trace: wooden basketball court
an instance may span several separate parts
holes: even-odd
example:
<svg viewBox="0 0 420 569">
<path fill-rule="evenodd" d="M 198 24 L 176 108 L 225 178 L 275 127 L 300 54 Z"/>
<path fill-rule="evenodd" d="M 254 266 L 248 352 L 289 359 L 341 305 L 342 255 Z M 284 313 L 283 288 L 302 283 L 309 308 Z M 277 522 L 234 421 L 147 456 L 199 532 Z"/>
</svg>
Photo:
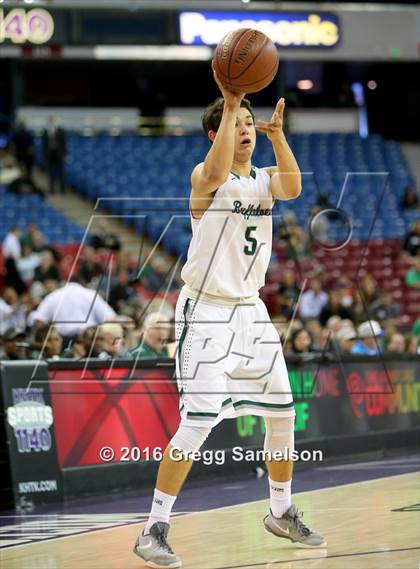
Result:
<svg viewBox="0 0 420 569">
<path fill-rule="evenodd" d="M 273 569 L 283 567 L 294 569 L 312 568 L 323 569 L 417 568 L 419 564 L 420 544 L 419 501 L 420 477 L 418 473 L 411 473 L 296 494 L 294 501 L 304 513 L 304 521 L 324 534 L 329 542 L 326 549 L 300 549 L 265 532 L 261 521 L 267 512 L 268 500 L 258 501 L 206 511 L 191 513 L 174 518 L 171 525 L 170 543 L 183 560 L 183 567 L 193 569 L 247 569 L 256 568 Z M 90 532 L 68 537 L 62 537 L 28 545 L 11 546 L 0 550 L 0 566 L 5 569 L 131 569 L 144 567 L 143 561 L 132 553 L 132 546 L 142 525 L 133 524 L 115 528 Z"/>
</svg>

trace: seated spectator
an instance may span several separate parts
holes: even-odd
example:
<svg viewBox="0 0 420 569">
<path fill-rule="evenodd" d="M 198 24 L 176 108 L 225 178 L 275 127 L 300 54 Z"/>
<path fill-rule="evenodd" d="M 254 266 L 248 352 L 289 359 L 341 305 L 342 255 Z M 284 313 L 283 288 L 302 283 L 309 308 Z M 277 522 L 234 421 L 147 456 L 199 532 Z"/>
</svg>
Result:
<svg viewBox="0 0 420 569">
<path fill-rule="evenodd" d="M 68 343 L 74 340 L 78 333 L 94 325 L 102 324 L 115 318 L 115 312 L 102 298 L 96 291 L 83 287 L 80 283 L 74 282 L 75 276 L 71 282 L 49 294 L 41 301 L 38 307 L 30 316 L 29 325 L 39 326 L 43 324 L 53 324 L 63 338 L 64 346 L 67 347 Z"/>
<path fill-rule="evenodd" d="M 390 338 L 386 348 L 387 352 L 398 353 L 405 353 L 406 349 L 406 343 L 405 339 L 403 335 L 399 333 L 394 333 Z"/>
<path fill-rule="evenodd" d="M 2 337 L 3 345 L 3 354 L 0 355 L 0 360 L 21 360 L 28 359 L 27 353 L 29 346 L 25 339 L 25 332 L 21 329 L 14 327 L 6 329 Z"/>
<path fill-rule="evenodd" d="M 58 331 L 53 326 L 45 325 L 36 329 L 33 336 L 34 342 L 34 349 L 30 355 L 31 359 L 50 359 L 55 360 L 59 359 L 62 353 L 63 343 L 62 339 Z"/>
<path fill-rule="evenodd" d="M 369 305 L 378 300 L 378 286 L 376 281 L 372 275 L 366 273 L 360 280 L 360 287 L 362 295 L 363 301 L 365 305 Z"/>
<path fill-rule="evenodd" d="M 407 353 L 414 355 L 420 355 L 420 351 L 419 338 L 418 336 L 412 336 L 409 340 L 408 342 Z"/>
<path fill-rule="evenodd" d="M 40 256 L 33 252 L 31 245 L 22 245 L 22 256 L 18 259 L 16 263 L 19 274 L 25 284 L 28 285 L 31 283 L 34 278 L 36 268 L 40 265 Z"/>
<path fill-rule="evenodd" d="M 383 290 L 379 292 L 379 298 L 369 306 L 369 313 L 373 319 L 377 320 L 380 322 L 388 321 L 388 323 L 398 317 L 401 311 L 400 305 L 393 300 L 393 296 L 388 290 Z"/>
<path fill-rule="evenodd" d="M 34 245 L 33 236 L 36 232 L 40 232 L 38 226 L 34 223 L 28 223 L 27 227 L 26 228 L 26 233 L 20 237 L 21 248 L 22 247 L 27 246 L 31 247 L 32 250 L 34 250 Z M 40 251 L 35 251 L 38 252 Z"/>
<path fill-rule="evenodd" d="M 412 335 L 417 337 L 420 336 L 420 318 L 417 318 L 412 327 L 411 332 Z"/>
<path fill-rule="evenodd" d="M 404 194 L 401 202 L 400 205 L 402 209 L 417 209 L 418 207 L 418 198 L 417 193 L 414 187 L 410 186 L 407 186 L 404 191 Z"/>
<path fill-rule="evenodd" d="M 407 273 L 405 277 L 405 281 L 406 285 L 412 288 L 420 289 L 420 255 L 417 255 L 415 259 L 412 267 Z"/>
<path fill-rule="evenodd" d="M 319 316 L 319 319 L 321 326 L 325 326 L 331 317 L 337 316 L 341 319 L 351 319 L 352 314 L 350 309 L 342 305 L 342 301 L 343 293 L 342 289 L 334 289 L 330 291 L 328 296 L 328 300 L 327 304 L 323 307 Z"/>
<path fill-rule="evenodd" d="M 35 229 L 30 235 L 32 242 L 32 247 L 34 252 L 39 253 L 40 253 L 46 249 L 47 247 L 45 243 L 45 237 L 41 231 L 39 229 Z"/>
<path fill-rule="evenodd" d="M 166 316 L 157 312 L 149 314 L 145 319 L 143 326 L 143 333 L 139 344 L 135 349 L 130 352 L 131 356 L 137 359 L 145 358 L 168 357 L 168 350 L 167 345 L 170 334 L 169 318 Z"/>
<path fill-rule="evenodd" d="M 412 225 L 404 240 L 403 246 L 403 250 L 412 256 L 416 256 L 416 255 L 420 254 L 420 220 L 416 220 Z"/>
<path fill-rule="evenodd" d="M 308 331 L 302 328 L 296 330 L 292 333 L 291 340 L 292 353 L 297 354 L 306 353 L 314 351 L 313 348 L 313 340 L 311 336 Z"/>
<path fill-rule="evenodd" d="M 9 184 L 7 188 L 7 191 L 18 195 L 37 194 L 43 198 L 44 198 L 44 194 L 35 184 L 28 174 L 26 167 L 21 167 L 20 173 L 19 177 Z"/>
<path fill-rule="evenodd" d="M 299 294 L 299 288 L 297 287 L 295 273 L 289 269 L 285 269 L 282 276 L 276 299 L 277 303 L 277 312 L 288 319 L 292 317 Z"/>
<path fill-rule="evenodd" d="M 5 287 L 2 298 L 0 298 L 0 336 L 8 328 L 14 327 L 20 329 L 26 329 L 26 306 L 22 301 L 22 297 L 19 296 L 14 288 L 10 287 Z"/>
<path fill-rule="evenodd" d="M 307 258 L 310 252 L 309 243 L 308 237 L 305 231 L 297 225 L 291 228 L 287 244 L 286 255 L 289 260 L 302 259 Z"/>
<path fill-rule="evenodd" d="M 321 283 L 319 279 L 313 278 L 310 283 L 310 288 L 302 294 L 299 311 L 301 318 L 305 320 L 319 317 L 322 310 L 328 301 L 328 294 L 321 289 Z"/>
<path fill-rule="evenodd" d="M 116 316 L 115 321 L 119 323 L 123 327 L 124 341 L 124 345 L 126 350 L 130 351 L 134 349 L 138 345 L 140 332 L 137 329 L 135 320 L 131 317 L 124 314 L 120 314 Z"/>
<path fill-rule="evenodd" d="M 377 355 L 381 353 L 379 346 L 379 340 L 383 335 L 383 330 L 377 321 L 366 321 L 358 326 L 357 333 L 359 340 L 354 345 L 351 351 L 352 354 L 369 355 Z"/>
<path fill-rule="evenodd" d="M 121 248 L 121 243 L 119 239 L 116 235 L 109 232 L 108 228 L 108 224 L 106 220 L 99 220 L 98 227 L 98 231 L 92 234 L 90 238 L 90 246 L 94 248 L 95 250 L 100 249 L 107 249 L 113 251 L 119 251 Z"/>
<path fill-rule="evenodd" d="M 355 329 L 349 326 L 345 326 L 338 330 L 334 335 L 334 339 L 337 346 L 342 353 L 347 353 L 347 354 L 351 353 L 357 337 Z"/>
<path fill-rule="evenodd" d="M 96 250 L 92 247 L 85 247 L 82 254 L 82 261 L 79 266 L 78 273 L 82 283 L 88 285 L 92 280 L 94 278 L 101 275 L 104 271 L 104 267 L 97 261 L 96 256 Z"/>
<path fill-rule="evenodd" d="M 129 273 L 125 270 L 120 270 L 117 275 L 117 282 L 111 287 L 109 297 L 109 303 L 114 310 L 118 311 L 122 309 L 125 303 L 135 299 L 135 293 L 133 289 L 129 283 Z"/>
<path fill-rule="evenodd" d="M 76 351 L 81 354 L 80 357 L 83 358 L 97 358 L 102 350 L 102 344 L 101 340 L 98 340 L 98 326 L 91 326 L 79 334 L 77 336 L 73 344 L 77 345 Z"/>
<path fill-rule="evenodd" d="M 100 343 L 101 350 L 97 357 L 100 359 L 111 359 L 127 357 L 129 356 L 125 349 L 124 342 L 123 329 L 120 323 L 112 322 L 110 323 L 106 323 L 99 326 L 97 339 Z"/>
<path fill-rule="evenodd" d="M 61 279 L 59 271 L 56 265 L 56 262 L 53 253 L 49 250 L 44 250 L 41 255 L 40 260 L 40 264 L 35 270 L 34 277 L 34 281 L 37 281 L 43 283 L 47 280 L 54 280 L 59 282 Z"/>
</svg>

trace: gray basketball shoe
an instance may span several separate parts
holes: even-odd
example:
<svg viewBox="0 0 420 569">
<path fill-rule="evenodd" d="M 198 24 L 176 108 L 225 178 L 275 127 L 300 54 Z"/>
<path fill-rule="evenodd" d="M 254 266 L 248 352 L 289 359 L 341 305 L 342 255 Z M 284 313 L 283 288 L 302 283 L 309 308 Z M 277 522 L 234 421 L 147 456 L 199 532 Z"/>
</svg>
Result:
<svg viewBox="0 0 420 569">
<path fill-rule="evenodd" d="M 326 547 L 327 543 L 324 537 L 320 534 L 310 529 L 301 521 L 302 513 L 299 512 L 294 504 L 285 512 L 281 518 L 275 518 L 271 511 L 264 519 L 264 524 L 266 531 L 280 537 L 288 539 L 295 543 L 300 547 L 308 548 L 317 547 Z"/>
<path fill-rule="evenodd" d="M 155 569 L 174 569 L 182 566 L 181 560 L 172 550 L 167 541 L 167 537 L 169 529 L 169 524 L 164 522 L 157 522 L 151 526 L 149 534 L 145 535 L 142 532 L 137 539 L 133 549 L 134 553 L 146 561 L 146 565 Z"/>
</svg>

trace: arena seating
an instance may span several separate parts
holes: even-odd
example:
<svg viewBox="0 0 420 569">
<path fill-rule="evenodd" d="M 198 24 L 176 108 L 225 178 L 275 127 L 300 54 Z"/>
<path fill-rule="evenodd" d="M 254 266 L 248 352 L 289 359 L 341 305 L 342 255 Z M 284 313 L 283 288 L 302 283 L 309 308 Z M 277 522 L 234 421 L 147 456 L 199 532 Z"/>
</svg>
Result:
<svg viewBox="0 0 420 569">
<path fill-rule="evenodd" d="M 103 136 L 87 137 L 70 136 L 67 169 L 68 181 L 93 201 L 101 198 L 101 205 L 118 215 L 137 216 L 126 219 L 141 232 L 146 231 L 154 241 L 159 236 L 174 212 L 187 212 L 187 197 L 189 193 L 189 175 L 194 165 L 203 159 L 208 149 L 208 143 L 202 135 L 172 137 Z M 399 210 L 399 204 L 404 188 L 413 182 L 402 154 L 397 144 L 377 136 L 362 139 L 355 134 L 330 134 L 299 134 L 290 136 L 290 141 L 303 173 L 303 191 L 301 199 L 276 206 L 280 214 L 287 210 L 293 211 L 301 227 L 307 226 L 310 209 L 316 202 L 320 193 L 326 195 L 331 205 L 335 207 L 342 192 L 341 207 L 353 218 L 353 239 L 381 238 L 390 239 L 403 237 L 417 212 Z M 163 245 L 172 252 L 185 255 L 190 230 L 188 219 L 177 218 L 163 236 Z M 273 163 L 272 147 L 265 138 L 259 138 L 254 161 L 256 165 L 267 165 Z M 333 239 L 339 238 L 342 228 L 331 226 L 329 237 Z M 158 210 L 159 215 L 145 215 L 146 202 Z M 379 204 L 379 211 L 372 229 L 372 224 Z M 349 175 L 342 193 L 347 172 L 353 172 Z M 175 197 L 185 199 L 181 202 L 173 201 Z M 280 224 L 280 218 L 275 218 L 275 225 Z"/>
<path fill-rule="evenodd" d="M 412 321 L 416 312 L 417 292 L 406 290 L 403 280 L 409 265 L 400 255 L 401 240 L 418 214 L 414 210 L 401 210 L 399 205 L 405 187 L 414 183 L 398 144 L 375 135 L 363 140 L 356 134 L 293 134 L 288 138 L 303 172 L 303 191 L 300 199 L 288 202 L 277 202 L 274 228 L 277 233 L 284 212 L 293 212 L 299 225 L 307 230 L 311 210 L 321 194 L 326 195 L 331 206 L 340 206 L 350 217 L 352 224 L 352 240 L 342 249 L 332 254 L 325 253 L 322 248 L 314 248 L 312 259 L 301 263 L 304 276 L 310 276 L 320 264 L 333 276 L 345 272 L 351 279 L 369 269 L 381 287 L 389 289 L 404 306 L 404 313 Z M 92 201 L 100 200 L 101 206 L 124 218 L 124 222 L 135 227 L 141 233 L 146 232 L 154 243 L 160 238 L 164 249 L 185 259 L 191 232 L 188 212 L 189 176 L 194 165 L 203 159 L 210 146 L 203 135 L 150 137 L 128 136 L 115 137 L 103 135 L 90 137 L 73 135 L 69 137 L 69 153 L 67 163 L 67 181 Z M 257 166 L 273 164 L 271 144 L 264 137 L 259 137 L 254 162 Z M 341 223 L 330 223 L 327 238 L 340 241 L 346 228 Z M 281 244 L 274 240 L 279 270 L 287 262 Z M 279 281 L 274 270 L 273 284 Z M 361 272 L 357 272 L 363 254 Z"/>
<path fill-rule="evenodd" d="M 84 233 L 83 229 L 67 218 L 59 211 L 49 204 L 38 195 L 17 195 L 7 192 L 5 187 L 0 186 L 0 209 L 1 213 L 0 222 L 0 243 L 3 239 L 11 226 L 16 225 L 24 232 L 28 223 L 36 223 L 39 228 L 45 236 L 47 243 L 63 243 L 61 244 L 80 242 L 83 237 Z"/>
</svg>

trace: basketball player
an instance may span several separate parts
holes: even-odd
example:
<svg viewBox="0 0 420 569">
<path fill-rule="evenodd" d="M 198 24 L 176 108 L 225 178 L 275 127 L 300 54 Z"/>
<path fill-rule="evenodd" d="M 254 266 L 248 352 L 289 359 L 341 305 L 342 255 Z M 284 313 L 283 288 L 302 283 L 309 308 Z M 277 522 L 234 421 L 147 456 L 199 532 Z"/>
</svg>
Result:
<svg viewBox="0 0 420 569">
<path fill-rule="evenodd" d="M 264 447 L 268 454 L 267 467 L 269 475 L 270 511 L 263 521 L 266 531 L 304 547 L 326 547 L 325 538 L 305 525 L 291 499 L 292 460 L 272 460 L 269 453 L 280 452 L 286 457 L 294 448 L 294 406 L 286 367 L 278 334 L 258 293 L 263 285 L 271 254 L 272 228 L 272 208 L 275 199 L 288 200 L 299 196 L 301 189 L 300 171 L 282 130 L 284 99 L 279 100 L 270 122 L 258 121 L 255 126 L 253 110 L 243 94 L 236 94 L 224 88 L 214 72 L 215 79 L 223 96 L 206 108 L 203 117 L 204 130 L 212 144 L 205 160 L 194 168 L 191 178 L 190 208 L 193 236 L 181 275 L 185 283 L 178 298 L 176 310 L 177 357 L 176 362 L 177 378 L 180 392 L 180 426 L 165 451 L 159 470 L 150 516 L 144 530 L 135 543 L 134 552 L 154 568 L 181 568 L 181 561 L 167 542 L 171 509 L 193 462 L 191 456 L 200 449 L 214 426 L 224 418 L 250 414 L 264 416 L 266 427 Z M 277 165 L 262 169 L 251 166 L 251 160 L 256 140 L 256 129 L 266 134 L 272 144 Z"/>
</svg>

